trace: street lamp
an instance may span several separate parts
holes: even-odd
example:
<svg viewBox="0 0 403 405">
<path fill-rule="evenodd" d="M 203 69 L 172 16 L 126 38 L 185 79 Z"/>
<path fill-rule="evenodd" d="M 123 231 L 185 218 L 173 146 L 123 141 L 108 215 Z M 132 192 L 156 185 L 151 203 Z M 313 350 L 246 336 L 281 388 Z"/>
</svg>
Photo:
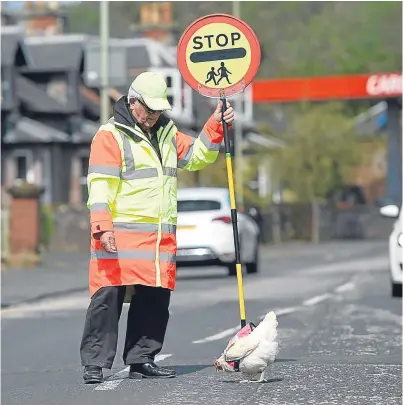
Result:
<svg viewBox="0 0 403 405">
<path fill-rule="evenodd" d="M 243 144 L 242 127 L 242 123 L 239 121 L 234 124 L 235 151 L 235 184 L 237 205 L 243 209 L 244 209 L 243 188 Z M 240 1 L 233 1 L 232 4 L 232 12 L 234 16 L 240 18 L 241 12 L 241 6 Z M 234 98 L 234 110 L 240 112 L 242 106 L 240 93 Z"/>
<path fill-rule="evenodd" d="M 100 2 L 100 51 L 101 55 L 100 62 L 101 84 L 101 88 L 100 119 L 101 124 L 105 124 L 109 118 L 109 96 L 108 92 L 109 72 L 109 53 L 108 55 L 109 47 L 109 2 L 105 0 Z"/>
</svg>

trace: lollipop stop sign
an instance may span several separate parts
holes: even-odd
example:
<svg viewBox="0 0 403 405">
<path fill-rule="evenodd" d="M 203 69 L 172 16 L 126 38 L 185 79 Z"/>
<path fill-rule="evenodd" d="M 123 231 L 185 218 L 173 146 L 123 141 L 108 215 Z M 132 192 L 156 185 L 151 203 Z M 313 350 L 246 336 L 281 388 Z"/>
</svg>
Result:
<svg viewBox="0 0 403 405">
<path fill-rule="evenodd" d="M 178 44 L 177 55 L 178 66 L 184 80 L 196 91 L 205 96 L 217 98 L 229 97 L 242 91 L 248 86 L 255 76 L 259 67 L 261 55 L 259 41 L 250 26 L 238 18 L 223 14 L 215 14 L 205 16 L 193 22 L 184 32 Z"/>
<path fill-rule="evenodd" d="M 241 92 L 250 84 L 258 71 L 261 55 L 259 42 L 253 30 L 241 19 L 226 14 L 213 14 L 200 18 L 187 27 L 179 41 L 177 52 L 177 63 L 182 76 L 188 85 L 203 96 L 221 99 L 223 116 L 227 105 L 226 98 Z M 245 327 L 246 323 L 241 260 L 233 177 L 228 124 L 222 119 L 224 135 L 231 213 L 231 219 L 233 227 L 235 255 L 235 262 L 238 288 L 241 328 Z"/>
</svg>

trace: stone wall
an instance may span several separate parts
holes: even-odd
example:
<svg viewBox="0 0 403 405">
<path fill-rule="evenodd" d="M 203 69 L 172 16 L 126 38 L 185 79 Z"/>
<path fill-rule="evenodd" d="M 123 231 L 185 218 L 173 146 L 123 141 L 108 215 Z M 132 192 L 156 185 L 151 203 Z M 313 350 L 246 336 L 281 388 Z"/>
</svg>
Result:
<svg viewBox="0 0 403 405">
<path fill-rule="evenodd" d="M 320 242 L 338 239 L 384 239 L 388 238 L 392 230 L 395 219 L 387 218 L 380 215 L 379 207 L 368 205 L 358 206 L 350 208 L 340 208 L 325 204 L 280 204 L 272 207 L 262 215 L 262 240 L 264 243 L 285 242 L 292 240 L 300 240 L 316 242 Z"/>
<path fill-rule="evenodd" d="M 379 212 L 379 208 L 374 206 L 364 206 L 351 209 L 340 209 L 326 205 L 294 204 L 284 204 L 273 207 L 262 215 L 262 219 L 260 223 L 262 234 L 262 243 L 286 242 L 293 240 L 302 240 L 316 242 L 338 239 L 387 239 L 392 229 L 394 220 L 382 217 Z M 48 249 L 52 252 L 88 252 L 90 247 L 89 211 L 86 206 L 78 207 L 62 206 L 54 213 L 54 231 Z"/>
<path fill-rule="evenodd" d="M 49 251 L 54 252 L 89 252 L 90 246 L 89 209 L 85 206 L 80 207 L 60 206 L 54 214 L 54 229 L 48 248 Z"/>
</svg>

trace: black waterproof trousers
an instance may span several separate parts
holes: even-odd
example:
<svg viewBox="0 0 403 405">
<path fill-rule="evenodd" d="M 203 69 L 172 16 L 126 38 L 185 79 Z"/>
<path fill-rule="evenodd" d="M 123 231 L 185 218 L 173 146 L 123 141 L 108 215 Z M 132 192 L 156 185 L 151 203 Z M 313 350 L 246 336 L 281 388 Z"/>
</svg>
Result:
<svg viewBox="0 0 403 405">
<path fill-rule="evenodd" d="M 171 291 L 169 289 L 136 285 L 135 292 L 132 297 L 128 314 L 125 345 L 123 355 L 124 364 L 128 365 L 153 361 L 155 356 L 161 351 L 164 340 L 169 317 L 169 307 Z M 92 297 L 87 312 L 80 350 L 82 366 L 91 365 L 111 369 L 116 353 L 118 337 L 118 325 L 124 301 L 126 286 L 111 286 L 101 288 Z"/>
</svg>

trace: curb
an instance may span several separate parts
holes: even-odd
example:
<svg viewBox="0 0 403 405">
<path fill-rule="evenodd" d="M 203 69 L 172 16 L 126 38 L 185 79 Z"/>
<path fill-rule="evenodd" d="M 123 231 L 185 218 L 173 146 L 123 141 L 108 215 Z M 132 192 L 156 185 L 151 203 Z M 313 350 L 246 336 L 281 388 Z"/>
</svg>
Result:
<svg viewBox="0 0 403 405">
<path fill-rule="evenodd" d="M 47 293 L 41 294 L 31 298 L 11 303 L 1 303 L 0 308 L 2 310 L 13 308 L 18 306 L 37 302 L 43 300 L 51 298 L 58 298 L 67 295 L 75 293 L 83 292 L 88 290 L 88 286 L 83 287 L 78 287 L 65 290 Z"/>
</svg>

